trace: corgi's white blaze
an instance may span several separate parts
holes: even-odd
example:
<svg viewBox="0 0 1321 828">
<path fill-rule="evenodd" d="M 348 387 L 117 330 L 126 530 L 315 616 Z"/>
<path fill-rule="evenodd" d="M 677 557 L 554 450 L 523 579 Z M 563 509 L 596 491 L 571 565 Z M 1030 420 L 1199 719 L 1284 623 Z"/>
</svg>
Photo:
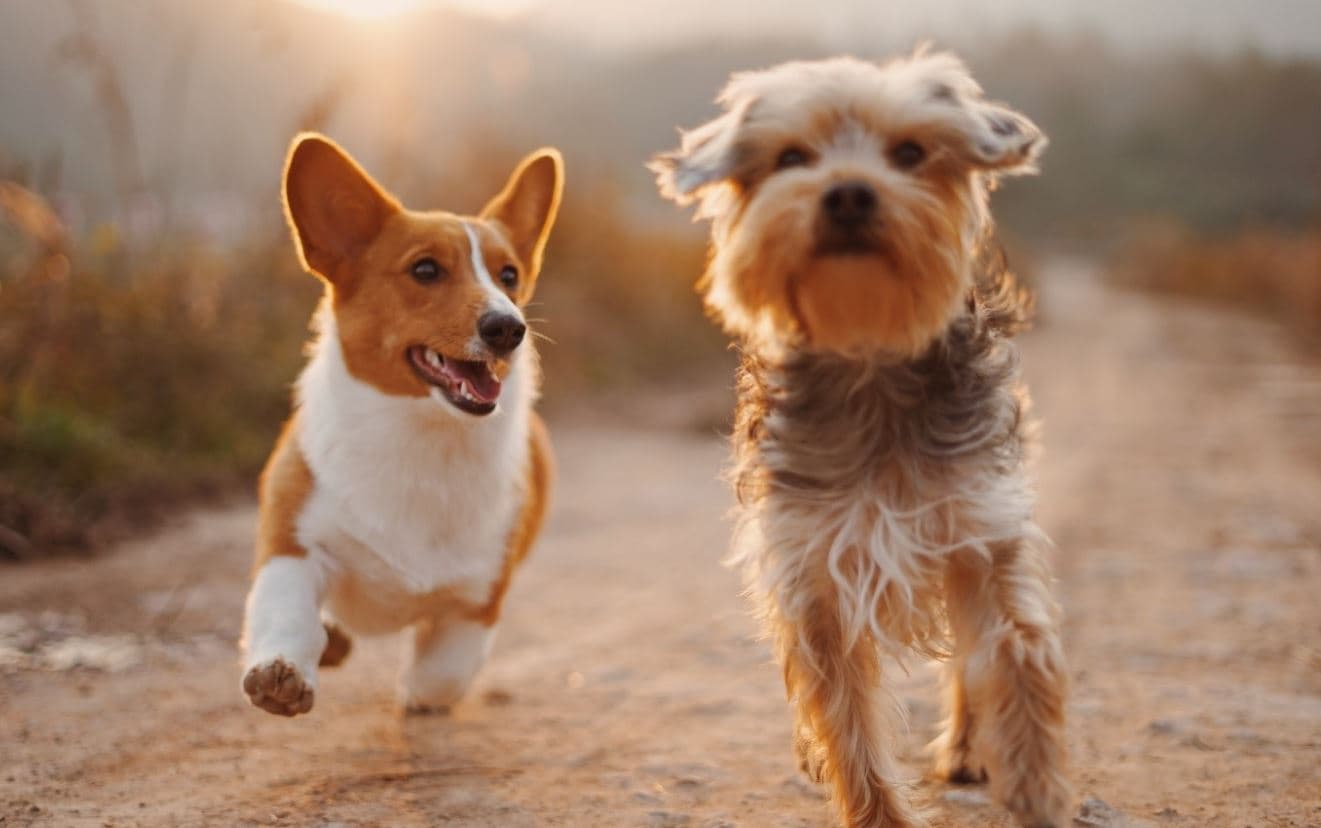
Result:
<svg viewBox="0 0 1321 828">
<path fill-rule="evenodd" d="M 317 613 L 324 589 L 324 577 L 316 561 L 306 558 L 276 555 L 266 562 L 257 574 L 247 600 L 243 646 L 246 655 L 245 670 L 268 664 L 278 658 L 298 668 L 307 684 L 316 688 L 316 668 L 328 638 Z"/>
<path fill-rule="evenodd" d="M 472 602 L 484 602 L 501 571 L 510 531 L 515 522 L 528 451 L 529 416 L 534 397 L 534 371 L 528 348 L 516 351 L 503 389 L 501 411 L 487 417 L 455 416 L 431 399 L 387 395 L 349 374 L 332 312 L 324 306 L 318 316 L 320 335 L 296 389 L 300 410 L 299 447 L 316 483 L 297 523 L 298 540 L 327 572 L 327 608 L 349 628 L 366 633 L 393 631 L 418 620 L 412 597 L 444 588 Z"/>
<path fill-rule="evenodd" d="M 480 241 L 474 228 L 466 221 L 462 225 L 469 241 L 471 252 L 471 262 L 476 278 L 482 286 L 488 300 L 487 311 L 508 313 L 522 320 L 522 313 L 510 298 L 497 286 L 486 265 L 481 250 Z"/>
</svg>

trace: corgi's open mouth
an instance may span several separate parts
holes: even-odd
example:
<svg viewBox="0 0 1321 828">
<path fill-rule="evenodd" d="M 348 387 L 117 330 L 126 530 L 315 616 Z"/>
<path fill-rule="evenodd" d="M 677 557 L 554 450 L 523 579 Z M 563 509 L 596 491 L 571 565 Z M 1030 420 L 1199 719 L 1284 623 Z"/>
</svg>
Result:
<svg viewBox="0 0 1321 828">
<path fill-rule="evenodd" d="M 408 348 L 407 355 L 410 364 L 418 375 L 434 389 L 438 391 L 454 406 L 467 413 L 479 416 L 490 414 L 496 407 L 501 385 L 487 362 L 459 360 L 443 356 L 434 350 L 423 345 L 415 345 Z"/>
</svg>

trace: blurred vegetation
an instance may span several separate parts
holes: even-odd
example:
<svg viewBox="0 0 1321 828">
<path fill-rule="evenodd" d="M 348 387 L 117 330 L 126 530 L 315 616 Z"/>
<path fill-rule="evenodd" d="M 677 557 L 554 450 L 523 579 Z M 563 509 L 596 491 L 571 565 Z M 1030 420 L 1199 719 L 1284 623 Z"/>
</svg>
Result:
<svg viewBox="0 0 1321 828">
<path fill-rule="evenodd" d="M 105 227 L 77 247 L 50 247 L 33 238 L 5 245 L 6 272 L 0 286 L 0 524 L 12 534 L 0 537 L 0 551 L 15 555 L 83 545 L 93 519 L 111 511 L 130 519 L 146 517 L 176 497 L 230 484 L 255 472 L 269 448 L 273 429 L 288 412 L 287 389 L 299 363 L 307 313 L 317 294 L 313 281 L 297 272 L 283 245 L 268 244 L 223 251 L 180 237 L 144 251 L 126 250 L 111 227 Z"/>
<path fill-rule="evenodd" d="M 1033 116 L 1051 137 L 1039 179 L 1007 187 L 996 205 L 1001 221 L 1042 242 L 1057 238 L 1086 243 L 1092 250 L 1111 251 L 1135 219 L 1170 216 L 1205 234 L 1225 234 L 1249 224 L 1295 228 L 1310 227 L 1321 213 L 1321 61 L 1275 58 L 1247 50 L 1226 57 L 1181 53 L 1125 57 L 1094 35 L 1051 41 L 1033 32 L 1022 32 L 971 60 L 986 88 Z"/>
<path fill-rule="evenodd" d="M 320 294 L 319 282 L 300 270 L 284 235 L 225 250 L 185 236 L 166 235 L 160 244 L 137 250 L 121 241 L 113 226 L 102 226 L 89 238 L 71 244 L 41 197 L 9 184 L 11 237 L 0 237 L 0 418 L 0 558 L 78 549 L 123 525 L 150 519 L 184 498 L 250 481 L 259 469 L 289 408 L 291 384 L 301 367 L 309 317 Z M 723 340 L 702 318 L 690 284 L 704 257 L 701 236 L 652 232 L 645 223 L 622 223 L 617 202 L 606 189 L 565 203 L 531 314 L 536 329 L 551 341 L 539 345 L 548 377 L 546 403 L 550 407 L 608 388 L 677 376 L 723 352 Z M 517 158 L 496 168 L 496 152 L 489 171 L 473 171 L 494 192 Z"/>
<path fill-rule="evenodd" d="M 284 141 L 298 128 L 321 128 L 338 137 L 409 204 L 471 212 L 497 190 L 523 150 L 549 143 L 565 150 L 570 181 L 531 315 L 541 334 L 547 407 L 592 405 L 604 392 L 660 382 L 691 384 L 729 365 L 723 336 L 703 318 L 692 287 L 704 258 L 704 231 L 657 197 L 642 160 L 672 145 L 675 125 L 694 126 L 713 114 L 712 96 L 731 70 L 835 53 L 823 43 L 772 41 L 707 42 L 646 54 L 597 55 L 518 26 L 455 17 L 389 34 L 372 60 L 425 54 L 430 31 L 447 31 L 443 66 L 403 64 L 398 77 L 371 79 L 324 43 L 350 38 L 349 23 L 324 19 L 309 27 L 289 3 L 272 5 L 260 17 L 216 4 L 209 30 L 224 36 L 202 43 L 192 8 L 158 1 L 136 11 L 135 25 L 113 28 L 116 17 L 79 12 L 51 61 L 88 82 L 81 130 L 68 129 L 45 72 L 3 106 L 14 137 L 0 141 L 0 559 L 85 547 L 111 526 L 105 516 L 138 520 L 197 493 L 250 485 L 285 415 L 319 286 L 298 270 L 273 198 Z M 1030 257 L 1060 246 L 1118 261 L 1114 277 L 1130 284 L 1250 306 L 1315 330 L 1321 318 L 1317 220 L 1321 212 L 1321 62 L 1270 57 L 1248 50 L 1232 55 L 1121 53 L 1096 36 L 1050 37 L 1027 30 L 1002 39 L 955 43 L 989 92 L 1028 113 L 1052 138 L 1039 179 L 1005 183 L 994 209 L 1007 236 Z M 185 216 L 222 188 L 243 205 L 240 235 L 201 232 Z M 883 58 L 908 45 L 878 44 L 862 57 Z M 45 19 L 36 7 L 18 7 L 32 25 Z M 465 83 L 431 83 L 446 71 Z M 170 50 L 138 48 L 159 38 Z"/>
<path fill-rule="evenodd" d="M 1184 223 L 1168 221 L 1148 223 L 1134 230 L 1130 241 L 1119 250 L 1109 273 L 1118 284 L 1203 300 L 1283 320 L 1313 347 L 1321 347 L 1321 227 L 1305 231 L 1285 231 L 1278 228 L 1251 227 L 1220 238 L 1190 230 Z"/>
</svg>

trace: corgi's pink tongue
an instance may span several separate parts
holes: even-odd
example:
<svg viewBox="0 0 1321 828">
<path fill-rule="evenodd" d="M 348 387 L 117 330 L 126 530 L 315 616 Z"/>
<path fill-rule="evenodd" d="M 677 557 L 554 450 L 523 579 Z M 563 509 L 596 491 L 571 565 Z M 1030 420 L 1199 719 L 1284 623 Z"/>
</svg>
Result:
<svg viewBox="0 0 1321 828">
<path fill-rule="evenodd" d="M 458 386 L 466 383 L 466 389 L 475 400 L 484 403 L 492 403 L 498 398 L 501 388 L 501 382 L 492 374 L 486 362 L 445 359 L 441 371 Z"/>
</svg>

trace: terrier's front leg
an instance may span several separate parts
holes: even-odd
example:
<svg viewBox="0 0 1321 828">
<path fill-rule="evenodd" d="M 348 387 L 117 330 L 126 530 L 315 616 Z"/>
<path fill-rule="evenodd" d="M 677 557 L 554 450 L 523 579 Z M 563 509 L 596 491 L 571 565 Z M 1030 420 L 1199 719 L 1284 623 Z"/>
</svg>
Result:
<svg viewBox="0 0 1321 828">
<path fill-rule="evenodd" d="M 411 658 L 401 678 L 399 696 L 404 709 L 410 713 L 446 712 L 463 697 L 489 654 L 495 637 L 495 626 L 460 618 L 428 618 L 418 623 L 415 629 Z"/>
<path fill-rule="evenodd" d="M 986 562 L 970 551 L 953 556 L 946 565 L 946 608 L 955 650 L 950 659 L 943 667 L 946 720 L 941 736 L 931 744 L 935 754 L 935 776 L 955 784 L 974 784 L 988 781 L 985 766 L 972 755 L 974 714 L 974 702 L 969 698 L 966 677 L 966 659 L 985 631 L 996 623 L 992 602 L 985 597 L 990 588 L 987 584 L 988 568 Z"/>
<path fill-rule="evenodd" d="M 828 785 L 844 828 L 915 828 L 925 823 L 907 802 L 896 782 L 891 746 L 894 736 L 880 708 L 881 669 L 878 649 L 870 638 L 849 643 L 840 623 L 837 595 L 798 585 L 786 585 L 768 599 L 766 616 L 775 641 L 789 696 L 796 709 L 795 747 L 802 769 L 812 778 Z M 791 590 L 805 590 L 809 595 L 793 595 Z"/>
<path fill-rule="evenodd" d="M 277 555 L 268 559 L 258 571 L 247 601 L 244 638 L 245 670 L 242 686 L 252 704 L 274 714 L 292 716 L 310 711 L 313 705 L 317 677 L 316 668 L 327 643 L 327 634 L 318 614 L 323 585 L 320 573 L 307 557 Z"/>
<path fill-rule="evenodd" d="M 965 669 L 966 689 L 976 721 L 970 739 L 974 751 L 986 764 L 993 796 L 1011 810 L 1021 825 L 1031 828 L 1061 828 L 1070 824 L 1072 793 L 1065 774 L 1066 751 L 1064 718 L 1067 694 L 1067 674 L 1058 629 L 1058 609 L 1050 593 L 1043 549 L 1035 537 L 994 547 L 990 561 L 968 560 L 958 566 L 976 568 L 950 580 L 950 603 L 961 607 L 958 615 L 979 623 L 962 625 L 965 634 L 957 645 L 966 651 Z"/>
</svg>

